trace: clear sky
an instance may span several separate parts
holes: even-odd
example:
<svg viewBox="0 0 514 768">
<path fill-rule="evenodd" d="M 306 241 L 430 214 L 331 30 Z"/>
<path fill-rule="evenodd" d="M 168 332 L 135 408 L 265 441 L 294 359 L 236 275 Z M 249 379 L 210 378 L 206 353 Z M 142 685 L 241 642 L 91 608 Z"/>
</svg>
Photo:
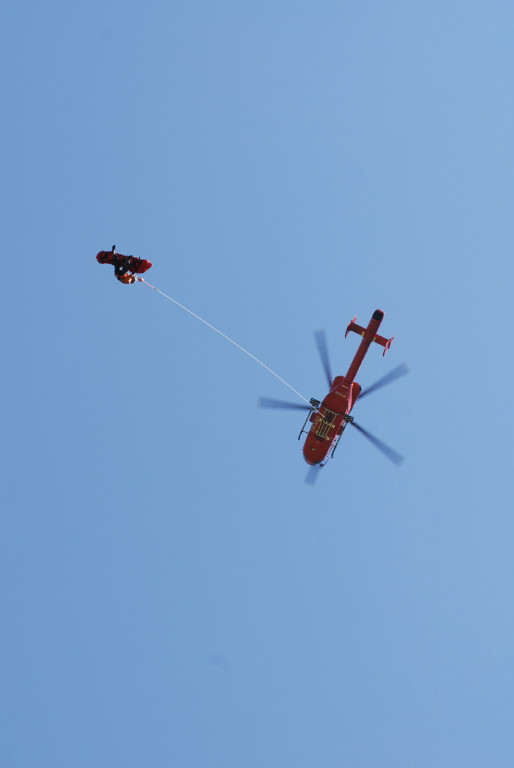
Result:
<svg viewBox="0 0 514 768">
<path fill-rule="evenodd" d="M 87 3 L 49 2 L 4 3 L 1 34 L 2 140 L 2 471 L 0 551 L 0 762 L 7 768 L 283 768 L 510 768 L 514 763 L 513 483 L 512 478 L 514 111 L 514 5 L 510 2 L 376 2 L 95 0 Z M 304 482 L 299 413 L 258 410 L 259 395 L 287 399 L 292 393 L 251 359 L 145 285 L 122 286 L 94 255 L 115 243 L 120 251 L 153 261 L 148 280 L 229 335 L 309 398 L 327 394 L 312 331 L 326 329 L 334 373 L 345 373 L 360 340 L 343 335 L 353 315 L 365 326 L 376 307 L 386 311 L 381 334 L 396 337 L 384 360 L 379 347 L 370 350 L 358 376 L 363 388 L 406 360 L 412 373 L 356 406 L 356 419 L 408 458 L 398 469 L 354 430 L 349 430 L 313 489 Z"/>
</svg>

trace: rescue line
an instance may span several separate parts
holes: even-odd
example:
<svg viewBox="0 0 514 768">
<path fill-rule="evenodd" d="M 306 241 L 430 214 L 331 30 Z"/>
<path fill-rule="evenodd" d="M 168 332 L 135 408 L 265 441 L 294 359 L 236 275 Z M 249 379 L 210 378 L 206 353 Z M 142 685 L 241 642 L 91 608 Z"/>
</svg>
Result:
<svg viewBox="0 0 514 768">
<path fill-rule="evenodd" d="M 138 276 L 137 280 L 150 288 L 188 313 L 221 336 L 247 355 L 270 373 L 293 392 L 310 407 L 312 407 L 310 401 L 306 398 L 268 366 L 231 338 L 182 304 L 142 278 Z"/>
</svg>

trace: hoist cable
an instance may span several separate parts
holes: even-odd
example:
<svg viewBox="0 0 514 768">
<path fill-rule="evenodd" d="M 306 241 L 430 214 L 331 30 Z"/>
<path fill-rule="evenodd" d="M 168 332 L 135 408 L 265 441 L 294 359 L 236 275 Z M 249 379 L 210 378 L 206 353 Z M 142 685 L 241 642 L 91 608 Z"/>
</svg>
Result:
<svg viewBox="0 0 514 768">
<path fill-rule="evenodd" d="M 138 281 L 143 283 L 168 300 L 172 302 L 179 307 L 213 330 L 247 355 L 264 368 L 298 396 L 312 408 L 310 401 L 303 396 L 286 381 L 268 366 L 235 341 L 208 322 L 174 299 L 146 281 L 142 277 L 137 277 Z"/>
</svg>

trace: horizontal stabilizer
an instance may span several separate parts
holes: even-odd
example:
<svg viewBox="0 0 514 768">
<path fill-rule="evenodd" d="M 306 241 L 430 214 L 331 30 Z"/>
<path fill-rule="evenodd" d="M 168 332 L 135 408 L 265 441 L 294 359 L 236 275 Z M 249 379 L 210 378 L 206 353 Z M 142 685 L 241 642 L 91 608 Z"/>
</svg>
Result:
<svg viewBox="0 0 514 768">
<path fill-rule="evenodd" d="M 360 326 L 355 323 L 356 317 L 356 315 L 347 327 L 345 335 L 345 339 L 347 337 L 348 333 L 352 331 L 363 337 L 365 336 L 366 328 L 364 328 Z"/>
<path fill-rule="evenodd" d="M 368 329 L 356 324 L 356 315 L 346 328 L 345 339 L 349 332 L 353 332 L 359 335 L 365 339 Z M 394 338 L 394 336 L 389 339 L 387 339 L 379 335 L 374 335 L 370 340 L 384 347 L 384 351 L 383 355 L 385 356 L 386 351 L 389 349 L 392 342 Z"/>
<path fill-rule="evenodd" d="M 373 338 L 373 341 L 383 346 L 384 348 L 383 356 L 385 356 L 386 351 L 389 349 L 394 338 L 394 334 L 390 339 L 387 339 L 381 336 L 377 335 Z"/>
</svg>

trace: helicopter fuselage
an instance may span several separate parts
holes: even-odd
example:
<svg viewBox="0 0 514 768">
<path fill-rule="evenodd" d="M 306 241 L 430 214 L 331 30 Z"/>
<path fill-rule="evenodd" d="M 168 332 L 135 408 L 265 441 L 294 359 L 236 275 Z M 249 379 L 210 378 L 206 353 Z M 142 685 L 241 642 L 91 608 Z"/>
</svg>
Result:
<svg viewBox="0 0 514 768">
<path fill-rule="evenodd" d="M 384 316 L 384 312 L 376 309 L 366 329 L 355 324 L 355 317 L 347 328 L 346 335 L 352 331 L 362 336 L 362 340 L 346 375 L 335 377 L 328 393 L 321 403 L 312 400 L 313 407 L 304 425 L 311 422 L 303 448 L 303 454 L 306 462 L 311 465 L 323 465 L 329 456 L 334 452 L 348 422 L 352 420 L 350 413 L 361 392 L 361 386 L 354 380 L 372 341 L 384 346 L 384 356 L 394 337 L 388 340 L 376 334 Z M 303 427 L 300 436 L 305 431 Z"/>
<path fill-rule="evenodd" d="M 348 422 L 349 415 L 357 399 L 361 389 L 360 385 L 342 376 L 336 376 L 329 392 L 317 409 L 313 409 L 308 420 L 312 423 L 303 447 L 304 459 L 311 465 L 323 463 L 329 454 L 333 451 Z"/>
</svg>

